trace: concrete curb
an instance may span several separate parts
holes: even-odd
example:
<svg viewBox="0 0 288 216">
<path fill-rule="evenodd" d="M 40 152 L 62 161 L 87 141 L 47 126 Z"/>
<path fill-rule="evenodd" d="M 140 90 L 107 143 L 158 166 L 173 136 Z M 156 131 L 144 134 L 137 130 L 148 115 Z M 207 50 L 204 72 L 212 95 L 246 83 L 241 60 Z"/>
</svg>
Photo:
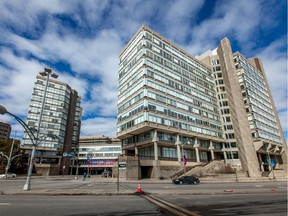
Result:
<svg viewBox="0 0 288 216">
<path fill-rule="evenodd" d="M 5 191 L 0 191 L 0 195 L 23 195 L 28 196 L 32 195 L 51 196 L 81 196 L 85 195 L 102 196 L 131 195 L 135 195 L 137 193 L 130 190 L 123 191 L 112 190 L 108 191 L 98 190 L 71 190 L 69 189 L 65 190 L 61 189 L 57 190 L 40 190 L 34 189 L 36 190 L 26 191 L 17 190 L 11 191 L 13 190 Z M 287 193 L 287 189 L 271 188 L 267 188 L 259 190 L 238 190 L 232 189 L 201 191 L 178 191 L 168 192 L 161 190 L 142 191 L 146 194 L 159 195 L 218 195 L 241 194 L 262 194 Z"/>
</svg>

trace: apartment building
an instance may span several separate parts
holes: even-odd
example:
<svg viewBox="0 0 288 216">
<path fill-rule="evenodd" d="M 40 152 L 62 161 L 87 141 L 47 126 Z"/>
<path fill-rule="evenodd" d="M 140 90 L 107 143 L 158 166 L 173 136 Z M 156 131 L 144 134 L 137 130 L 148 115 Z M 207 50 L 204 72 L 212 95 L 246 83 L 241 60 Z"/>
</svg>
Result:
<svg viewBox="0 0 288 216">
<path fill-rule="evenodd" d="M 1 122 L 0 123 L 0 140 L 3 140 L 8 141 L 9 137 L 10 137 L 11 129 L 11 125 L 7 123 Z"/>
<path fill-rule="evenodd" d="M 247 59 L 239 53 L 233 53 L 228 38 L 223 39 L 217 49 L 210 51 L 196 58 L 189 54 L 146 26 L 142 26 L 128 43 L 120 54 L 119 73 L 117 136 L 122 141 L 122 149 L 128 162 L 137 157 L 138 170 L 134 170 L 132 176 L 140 178 L 147 178 L 169 177 L 184 167 L 184 161 L 187 166 L 206 164 L 214 160 L 221 160 L 238 170 L 246 173 L 248 177 L 261 177 L 261 172 L 277 167 L 287 168 L 287 162 L 285 162 L 286 144 L 265 73 L 260 61 L 258 58 Z"/>
<path fill-rule="evenodd" d="M 237 52 L 233 53 L 229 40 L 225 38 L 220 43 L 218 47 L 212 51 L 208 51 L 198 58 L 210 65 L 213 69 L 213 75 L 215 80 L 217 96 L 218 100 L 225 138 L 225 152 L 227 157 L 232 153 L 229 159 L 235 164 L 235 162 L 241 165 L 243 170 L 247 170 L 249 174 L 254 176 L 258 174 L 258 171 L 265 172 L 275 168 L 280 168 L 287 169 L 286 143 L 278 115 L 275 106 L 266 75 L 260 59 L 258 58 L 245 58 L 241 53 Z"/>
<path fill-rule="evenodd" d="M 105 170 L 113 170 L 113 165 L 117 160 L 119 155 L 122 153 L 121 148 L 121 143 L 119 139 L 115 138 L 110 138 L 106 136 L 102 135 L 98 135 L 94 136 L 81 136 L 79 140 L 79 151 L 77 156 L 77 160 L 71 158 L 71 163 L 72 163 L 71 167 L 73 168 L 73 174 L 77 173 L 82 174 L 85 172 L 90 175 L 101 174 Z M 78 162 L 78 167 L 76 166 Z M 75 170 L 78 168 L 78 171 Z"/>
<path fill-rule="evenodd" d="M 82 114 L 81 99 L 76 91 L 71 88 L 68 84 L 58 81 L 54 79 L 50 79 L 46 85 L 47 79 L 41 76 L 37 76 L 33 91 L 29 110 L 27 118 L 27 123 L 29 127 L 35 131 L 35 135 L 39 129 L 39 140 L 35 157 L 35 166 L 37 174 L 48 175 L 68 174 L 70 163 L 70 158 L 65 156 L 67 154 L 71 154 L 77 152 L 81 123 Z M 24 134 L 22 149 L 24 149 L 28 158 L 31 154 L 31 146 L 32 142 L 27 133 Z M 47 87 L 44 103 L 40 128 L 38 126 L 45 89 L 45 85 Z"/>
<path fill-rule="evenodd" d="M 117 137 L 122 141 L 122 149 L 127 156 L 138 157 L 139 169 L 135 174 L 139 173 L 140 178 L 157 178 L 161 176 L 168 177 L 183 167 L 184 154 L 189 166 L 208 162 L 215 159 L 220 159 L 224 157 L 222 152 L 224 140 L 221 122 L 214 85 L 214 81 L 211 68 L 206 65 L 147 27 L 142 26 L 120 54 L 119 75 Z"/>
</svg>

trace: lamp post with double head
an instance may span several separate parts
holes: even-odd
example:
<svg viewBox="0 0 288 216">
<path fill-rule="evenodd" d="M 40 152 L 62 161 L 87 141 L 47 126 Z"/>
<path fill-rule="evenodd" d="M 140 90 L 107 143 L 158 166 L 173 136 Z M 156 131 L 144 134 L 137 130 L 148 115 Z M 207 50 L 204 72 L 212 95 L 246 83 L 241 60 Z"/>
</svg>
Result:
<svg viewBox="0 0 288 216">
<path fill-rule="evenodd" d="M 46 77 L 46 82 L 43 95 L 41 108 L 40 111 L 38 125 L 36 134 L 35 141 L 36 142 L 32 143 L 32 152 L 31 154 L 27 180 L 23 188 L 23 190 L 30 190 L 31 188 L 31 179 L 33 167 L 33 165 L 35 157 L 36 147 L 40 144 L 40 140 L 39 140 L 41 124 L 43 113 L 44 106 L 45 102 L 46 94 L 48 87 L 49 80 L 50 76 L 56 79 L 58 78 L 58 75 L 56 73 L 52 72 L 52 70 L 48 68 L 44 68 L 44 71 L 39 73 L 42 77 Z"/>
<path fill-rule="evenodd" d="M 32 143 L 32 153 L 30 159 L 28 173 L 25 185 L 24 184 L 23 190 L 30 190 L 31 186 L 30 182 L 32 173 L 33 165 L 34 158 L 37 145 L 38 145 L 49 136 L 50 137 L 54 139 L 58 136 L 51 134 L 47 134 L 43 136 L 39 137 L 35 137 L 34 133 L 32 131 L 24 121 L 15 115 L 7 111 L 7 110 L 4 106 L 0 105 L 0 114 L 8 114 L 14 117 L 16 121 L 18 121 L 22 126 L 28 135 Z M 17 155 L 11 158 L 12 161 L 16 156 L 20 156 L 21 155 Z"/>
<path fill-rule="evenodd" d="M 8 114 L 14 117 L 16 120 L 17 121 L 21 124 L 28 135 L 29 136 L 32 143 L 33 148 L 34 147 L 36 142 L 37 142 L 37 139 L 34 134 L 25 122 L 21 119 L 15 115 L 7 111 L 7 110 L 4 106 L 0 105 L 0 114 Z M 26 185 L 28 181 L 30 171 L 29 173 L 28 171 L 28 175 L 27 180 L 25 185 Z M 30 164 L 31 166 L 32 158 L 32 154 L 31 156 L 31 160 Z M 31 175 L 30 176 L 31 178 Z M 24 187 L 25 189 L 25 186 Z M 30 190 L 30 187 L 29 188 Z"/>
<path fill-rule="evenodd" d="M 92 160 L 93 156 L 92 149 L 89 149 L 88 153 L 87 154 L 87 173 L 88 179 L 90 176 L 90 164 Z"/>
<path fill-rule="evenodd" d="M 34 160 L 35 156 L 36 148 L 45 138 L 44 136 L 40 137 L 40 129 L 42 118 L 44 105 L 50 76 L 56 79 L 59 76 L 55 73 L 53 73 L 51 69 L 45 68 L 44 67 L 44 71 L 39 73 L 40 75 L 44 77 L 46 76 L 46 82 L 44 90 L 43 98 L 42 99 L 42 103 L 39 116 L 38 126 L 36 134 L 36 137 L 32 131 L 24 121 L 15 115 L 9 112 L 8 112 L 6 108 L 0 105 L 0 114 L 4 114 L 6 113 L 11 115 L 22 125 L 29 137 L 32 143 L 32 150 L 29 165 L 27 177 L 26 182 L 23 188 L 23 190 L 30 190 L 31 188 L 31 180 L 33 165 Z M 55 135 L 51 134 L 50 133 L 50 137 L 55 138 Z"/>
</svg>

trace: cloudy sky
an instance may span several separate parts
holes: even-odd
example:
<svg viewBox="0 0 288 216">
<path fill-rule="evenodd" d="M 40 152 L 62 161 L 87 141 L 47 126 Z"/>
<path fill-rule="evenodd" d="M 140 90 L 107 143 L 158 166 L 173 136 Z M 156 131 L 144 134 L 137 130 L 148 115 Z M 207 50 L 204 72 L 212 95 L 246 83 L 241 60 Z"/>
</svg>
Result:
<svg viewBox="0 0 288 216">
<path fill-rule="evenodd" d="M 9 111 L 25 120 L 27 114 L 36 75 L 46 66 L 59 74 L 58 80 L 67 83 L 82 96 L 83 117 L 82 122 L 81 135 L 104 135 L 112 137 L 116 136 L 117 95 L 118 79 L 118 56 L 125 45 L 142 25 L 146 25 L 183 49 L 195 56 L 204 52 L 209 49 L 214 49 L 223 37 L 228 37 L 232 43 L 233 51 L 238 51 L 248 58 L 257 56 L 262 59 L 270 84 L 283 129 L 287 138 L 287 1 L 282 0 L 158 0 L 42 0 L 0 0 L 0 104 L 6 107 Z M 8 115 L 0 115 L 0 121 L 5 121 L 12 124 L 13 131 L 20 135 L 24 132 L 21 126 Z"/>
</svg>

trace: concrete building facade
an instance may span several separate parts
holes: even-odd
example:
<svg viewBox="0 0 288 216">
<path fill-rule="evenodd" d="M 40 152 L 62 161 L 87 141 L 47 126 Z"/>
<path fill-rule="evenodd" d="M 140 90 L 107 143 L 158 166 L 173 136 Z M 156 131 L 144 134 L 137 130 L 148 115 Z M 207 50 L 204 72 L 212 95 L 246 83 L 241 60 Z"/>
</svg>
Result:
<svg viewBox="0 0 288 216">
<path fill-rule="evenodd" d="M 138 159 L 141 178 L 157 178 L 161 176 L 168 177 L 183 168 L 183 160 L 185 156 L 190 166 L 205 163 L 215 159 L 221 160 L 223 156 L 223 135 L 211 68 L 207 66 L 189 54 L 147 27 L 142 26 L 120 54 L 119 73 L 119 79 L 117 137 L 121 139 L 123 152 L 127 155 L 135 155 Z"/>
<path fill-rule="evenodd" d="M 235 166 L 240 165 L 243 171 L 247 172 L 252 177 L 258 177 L 259 173 L 268 173 L 274 169 L 280 169 L 287 170 L 287 158 L 286 143 L 280 122 L 266 76 L 264 69 L 259 58 L 254 58 L 246 59 L 243 55 L 238 52 L 233 53 L 229 40 L 225 37 L 214 51 L 208 51 L 200 57 L 202 61 L 210 65 L 213 69 L 217 95 L 226 143 L 225 151 L 229 156 L 229 152 L 233 152 L 230 162 L 234 163 Z M 236 154 L 237 158 L 233 160 Z"/>
<path fill-rule="evenodd" d="M 35 158 L 35 166 L 37 174 L 48 175 L 68 174 L 70 162 L 70 158 L 64 155 L 77 152 L 81 123 L 82 112 L 81 103 L 81 99 L 76 91 L 71 88 L 68 84 L 51 79 L 49 80 L 45 98 L 41 123 L 40 128 L 37 128 L 40 117 L 40 111 L 44 94 L 46 79 L 41 76 L 37 76 L 32 95 L 31 102 L 27 118 L 27 122 L 28 126 L 36 131 L 39 130 L 41 139 L 40 143 L 37 147 Z M 21 148 L 24 149 L 27 156 L 31 156 L 31 145 L 32 143 L 27 133 L 24 133 L 23 143 Z M 50 138 L 47 134 L 57 135 L 57 139 Z"/>
<path fill-rule="evenodd" d="M 72 173 L 76 175 L 77 164 L 78 162 L 78 174 L 82 174 L 85 172 L 91 175 L 100 174 L 105 170 L 113 170 L 113 165 L 114 167 L 119 155 L 122 153 L 120 140 L 116 138 L 110 138 L 106 136 L 102 135 L 98 135 L 96 136 L 81 136 L 79 140 L 79 149 L 76 161 L 71 156 L 71 168 L 73 169 Z"/>
<path fill-rule="evenodd" d="M 117 137 L 121 140 L 123 152 L 127 155 L 138 157 L 139 178 L 150 178 L 169 177 L 183 168 L 184 156 L 188 166 L 203 165 L 215 160 L 221 160 L 229 164 L 238 171 L 243 171 L 249 177 L 261 177 L 261 173 L 265 171 L 271 171 L 272 167 L 287 168 L 286 156 L 286 144 L 266 77 L 260 60 L 256 58 L 247 59 L 239 53 L 233 53 L 228 39 L 223 39 L 216 50 L 207 52 L 198 58 L 192 56 L 155 32 L 143 25 L 120 53 L 119 74 Z"/>
</svg>

